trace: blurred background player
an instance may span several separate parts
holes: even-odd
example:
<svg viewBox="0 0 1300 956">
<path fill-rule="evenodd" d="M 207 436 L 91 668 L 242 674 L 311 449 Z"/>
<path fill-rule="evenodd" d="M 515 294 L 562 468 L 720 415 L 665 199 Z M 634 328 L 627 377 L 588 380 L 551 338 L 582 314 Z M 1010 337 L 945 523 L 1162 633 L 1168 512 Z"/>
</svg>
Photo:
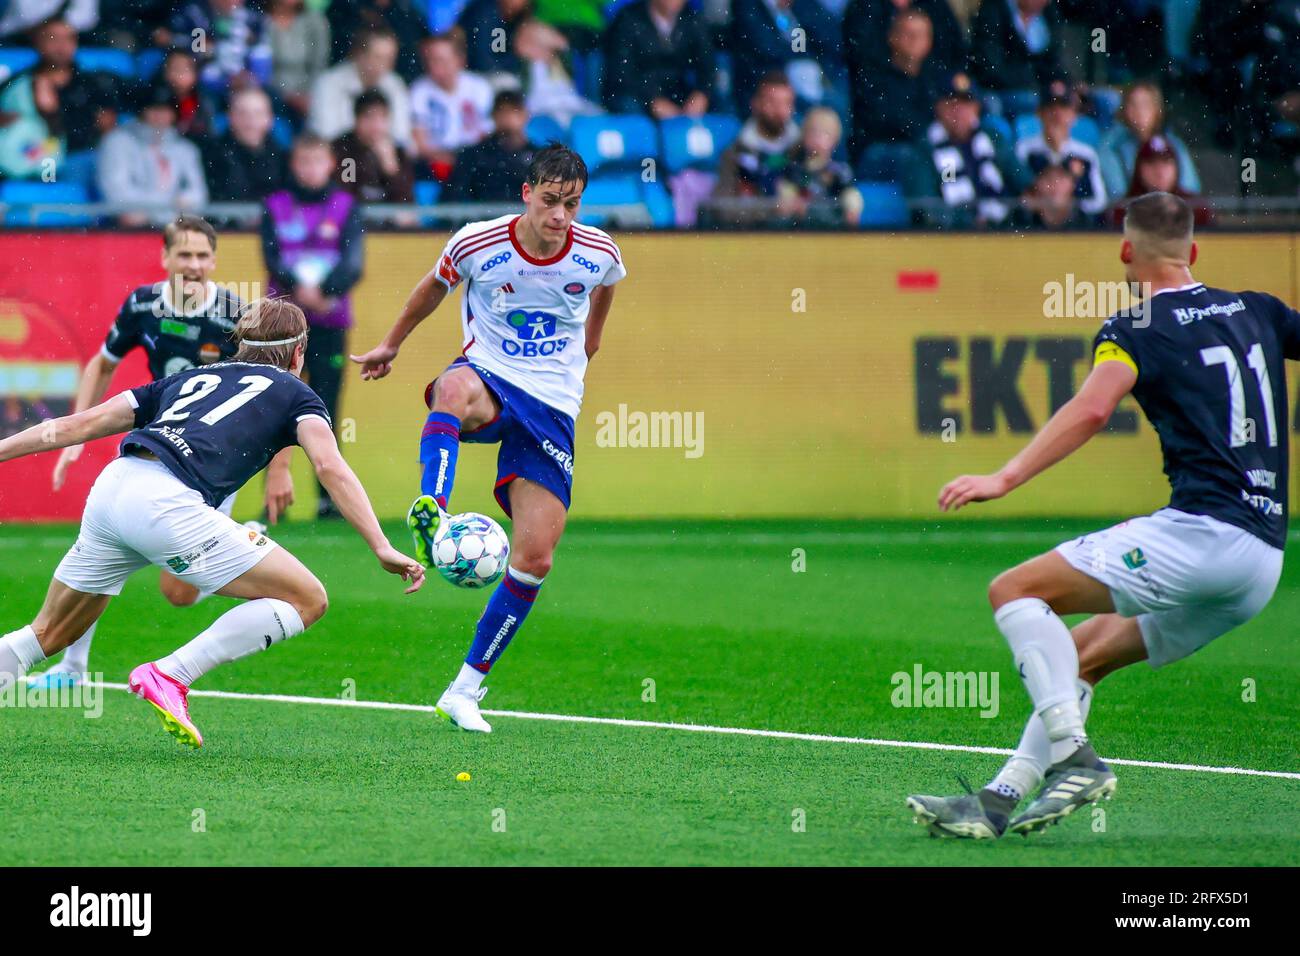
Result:
<svg viewBox="0 0 1300 956">
<path fill-rule="evenodd" d="M 487 603 L 461 671 L 436 703 L 439 714 L 465 730 L 491 732 L 480 712 L 483 679 L 517 633 L 537 597 L 564 528 L 570 497 L 574 456 L 574 423 L 580 409 L 586 366 L 598 348 L 613 299 L 613 285 L 627 275 L 617 246 L 605 232 L 575 223 L 588 177 L 586 165 L 576 152 L 555 143 L 536 152 L 522 188 L 524 213 L 466 225 L 451 237 L 436 265 L 416 286 L 392 329 L 376 348 L 352 360 L 360 364 L 363 380 L 387 376 L 404 340 L 463 282 L 462 320 L 464 340 L 462 355 L 431 383 L 425 397 L 431 411 L 421 437 L 422 489 L 408 516 L 421 563 L 432 564 L 432 542 L 449 506 L 460 441 L 500 445 L 495 497 L 513 523 L 509 568 Z"/>
<path fill-rule="evenodd" d="M 75 545 L 58 565 L 42 608 L 31 624 L 0 637 L 0 691 L 92 626 L 131 575 L 152 563 L 179 575 L 192 590 L 245 600 L 176 652 L 132 670 L 128 688 L 156 708 L 166 729 L 183 744 L 199 748 L 203 739 L 188 713 L 188 686 L 217 666 L 257 653 L 300 633 L 325 614 L 328 596 L 318 579 L 293 556 L 260 533 L 250 531 L 216 508 L 286 448 L 300 443 L 321 480 L 331 488 L 345 517 L 367 542 L 384 570 L 411 582 L 408 594 L 423 585 L 424 568 L 392 548 L 381 530 L 363 486 L 342 459 L 321 399 L 300 381 L 308 329 L 302 311 L 283 299 L 254 302 L 238 319 L 235 361 L 187 371 L 128 391 L 90 409 L 32 427 L 0 442 L 0 462 L 126 431 L 118 457 L 103 470 L 90 493 Z"/>
<path fill-rule="evenodd" d="M 99 353 L 88 362 L 81 377 L 73 407 L 73 415 L 100 404 L 119 363 L 138 347 L 146 352 L 150 374 L 155 381 L 197 366 L 209 365 L 232 357 L 237 347 L 231 337 L 242 303 L 233 293 L 210 280 L 216 268 L 217 233 L 207 220 L 182 214 L 163 229 L 162 265 L 168 279 L 137 288 L 127 297 Z M 88 656 L 95 629 L 94 625 L 66 651 L 64 657 L 36 679 L 47 684 L 76 683 L 88 672 Z M 273 462 L 266 485 L 266 509 L 273 523 L 294 496 L 287 458 Z M 164 570 L 160 583 L 162 593 L 173 606 L 188 607 L 200 600 L 200 591 Z M 56 464 L 52 483 L 55 491 L 62 489 L 69 469 L 80 457 L 84 446 L 77 444 L 65 447 Z M 234 495 L 217 505 L 228 517 L 234 505 Z"/>
<path fill-rule="evenodd" d="M 337 162 L 329 142 L 307 133 L 295 141 L 290 159 L 291 184 L 267 197 L 262 217 L 261 244 L 268 273 L 270 294 L 286 294 L 305 312 L 312 331 L 308 342 L 304 378 L 323 401 L 333 420 L 337 416 L 348 335 L 353 319 L 350 291 L 362 277 L 364 266 L 364 234 L 359 205 L 353 195 L 332 181 Z M 326 488 L 319 484 L 318 517 L 338 517 Z"/>
<path fill-rule="evenodd" d="M 1157 432 L 1172 493 L 1168 507 L 1061 545 L 996 577 L 988 591 L 996 622 L 1011 648 L 1034 709 L 1015 754 L 984 790 L 961 797 L 912 796 L 907 802 L 919 820 L 948 835 L 993 839 L 1005 831 L 1032 833 L 1115 791 L 1116 777 L 1093 749 L 1084 727 L 1096 683 L 1115 670 L 1146 659 L 1154 669 L 1184 658 L 1255 617 L 1271 600 L 1281 575 L 1287 531 L 1288 455 L 1288 398 L 1284 359 L 1300 360 L 1300 314 L 1269 294 L 1216 290 L 1194 280 L 1194 211 L 1182 197 L 1154 192 L 1130 204 L 1120 253 L 1128 281 L 1142 286 L 1146 301 L 1109 319 L 1094 339 L 1094 367 L 1078 393 L 1059 410 L 1025 449 L 994 475 L 961 476 L 942 488 L 938 505 L 945 511 L 1002 497 L 1077 450 L 1102 429 L 1130 391 Z M 1040 781 L 1043 786 L 1027 810 L 1010 819 L 1017 805 Z M 1070 631 L 1060 617 L 1069 614 L 1094 614 Z"/>
</svg>

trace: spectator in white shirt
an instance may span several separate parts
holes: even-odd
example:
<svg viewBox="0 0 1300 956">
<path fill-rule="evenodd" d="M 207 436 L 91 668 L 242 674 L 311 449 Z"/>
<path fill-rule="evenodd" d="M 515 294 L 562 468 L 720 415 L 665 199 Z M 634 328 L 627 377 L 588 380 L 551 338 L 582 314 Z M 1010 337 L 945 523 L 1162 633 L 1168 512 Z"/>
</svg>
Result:
<svg viewBox="0 0 1300 956">
<path fill-rule="evenodd" d="M 439 179 L 445 179 L 450 170 L 456 150 L 478 143 L 492 130 L 491 113 L 493 89 L 486 79 L 465 69 L 466 61 L 465 48 L 459 34 L 444 33 L 425 39 L 421 45 L 421 55 L 426 73 L 411 85 L 412 130 L 417 153 Z"/>
<path fill-rule="evenodd" d="M 408 148 L 412 143 L 410 102 L 406 85 L 394 71 L 398 53 L 398 40 L 387 28 L 365 27 L 356 33 L 349 59 L 320 75 L 312 86 L 309 125 L 312 131 L 321 137 L 332 140 L 352 130 L 355 118 L 354 102 L 367 89 L 378 89 L 390 104 L 393 135 L 398 144 Z"/>
</svg>

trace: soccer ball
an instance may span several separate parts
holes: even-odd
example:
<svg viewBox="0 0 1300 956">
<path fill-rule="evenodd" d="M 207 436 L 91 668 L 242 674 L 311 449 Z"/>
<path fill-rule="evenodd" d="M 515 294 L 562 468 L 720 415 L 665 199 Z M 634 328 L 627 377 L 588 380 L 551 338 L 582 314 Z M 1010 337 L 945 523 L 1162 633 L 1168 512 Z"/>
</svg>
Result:
<svg viewBox="0 0 1300 956">
<path fill-rule="evenodd" d="M 434 535 L 434 563 L 439 573 L 455 586 L 466 588 L 482 588 L 495 583 L 505 571 L 509 554 L 509 541 L 505 532 L 495 520 L 482 514 L 469 512 L 448 516 Z"/>
</svg>

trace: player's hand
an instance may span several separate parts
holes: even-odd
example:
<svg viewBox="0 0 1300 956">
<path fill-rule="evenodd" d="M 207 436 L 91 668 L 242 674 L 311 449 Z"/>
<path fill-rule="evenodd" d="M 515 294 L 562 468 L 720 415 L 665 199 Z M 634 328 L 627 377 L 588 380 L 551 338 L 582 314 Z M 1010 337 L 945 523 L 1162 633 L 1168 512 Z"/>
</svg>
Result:
<svg viewBox="0 0 1300 956">
<path fill-rule="evenodd" d="M 361 365 L 361 380 L 376 380 L 386 376 L 392 371 L 392 365 L 398 354 L 397 348 L 382 344 L 361 355 L 350 355 L 349 359 L 355 363 Z"/>
<path fill-rule="evenodd" d="M 384 570 L 390 573 L 398 575 L 405 581 L 411 582 L 411 586 L 405 589 L 405 593 L 409 594 L 419 590 L 423 585 L 425 578 L 425 568 L 418 562 L 397 551 L 388 544 L 375 551 L 376 556 Z"/>
<path fill-rule="evenodd" d="M 288 468 L 273 467 L 267 472 L 265 495 L 265 507 L 268 522 L 273 525 L 277 524 L 279 519 L 295 501 L 294 485 L 291 473 Z"/>
<path fill-rule="evenodd" d="M 1011 489 L 1009 481 L 999 473 L 990 475 L 963 475 L 946 484 L 940 492 L 938 503 L 941 511 L 956 511 L 968 503 L 992 500 L 1005 496 Z"/>
<path fill-rule="evenodd" d="M 53 475 L 53 490 L 58 491 L 63 487 L 70 466 L 80 458 L 84 447 L 83 445 L 71 445 L 63 449 L 56 464 Z"/>
</svg>

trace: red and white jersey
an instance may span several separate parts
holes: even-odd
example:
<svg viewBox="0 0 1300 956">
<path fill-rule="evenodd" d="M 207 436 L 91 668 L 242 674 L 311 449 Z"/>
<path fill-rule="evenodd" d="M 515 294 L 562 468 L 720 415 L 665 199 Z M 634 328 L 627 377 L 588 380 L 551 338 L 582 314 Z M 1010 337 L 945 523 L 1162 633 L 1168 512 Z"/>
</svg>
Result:
<svg viewBox="0 0 1300 956">
<path fill-rule="evenodd" d="M 590 293 L 598 286 L 611 286 L 627 275 L 618 245 L 602 230 L 574 223 L 560 252 L 547 259 L 536 259 L 523 250 L 514 233 L 519 216 L 512 214 L 493 220 L 468 224 L 453 235 L 438 261 L 437 276 L 451 290 L 464 283 L 462 303 L 463 353 L 471 361 L 576 420 L 580 408 L 586 367 L 585 326 L 590 310 Z"/>
</svg>

